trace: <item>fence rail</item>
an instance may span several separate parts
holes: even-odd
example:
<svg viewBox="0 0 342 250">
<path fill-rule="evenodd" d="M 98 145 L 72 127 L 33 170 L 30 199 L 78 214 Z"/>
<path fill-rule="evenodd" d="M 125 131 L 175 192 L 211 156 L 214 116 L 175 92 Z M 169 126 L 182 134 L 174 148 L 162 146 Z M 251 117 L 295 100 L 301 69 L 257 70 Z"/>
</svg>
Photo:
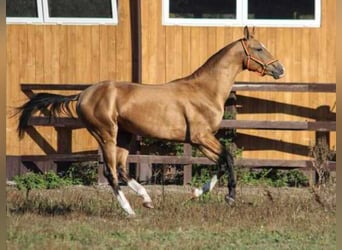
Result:
<svg viewBox="0 0 342 250">
<path fill-rule="evenodd" d="M 29 121 L 29 126 L 52 126 L 56 128 L 57 132 L 57 152 L 52 154 L 42 155 L 26 155 L 20 156 L 18 161 L 25 163 L 52 161 L 64 167 L 65 163 L 87 161 L 101 161 L 101 154 L 97 151 L 81 153 L 71 153 L 72 137 L 72 130 L 84 127 L 80 120 L 73 118 L 66 118 L 32 117 Z M 256 129 L 279 130 L 291 130 L 316 131 L 316 136 L 319 137 L 329 136 L 329 131 L 336 131 L 336 114 L 333 120 L 324 120 L 324 114 L 322 119 L 318 119 L 315 121 L 294 121 L 246 120 L 222 120 L 221 129 Z M 204 157 L 191 157 L 191 146 L 188 144 L 184 144 L 184 156 L 171 156 L 130 154 L 128 158 L 128 163 L 137 163 L 139 165 L 139 177 L 142 178 L 151 174 L 151 164 L 177 164 L 184 165 L 184 184 L 191 180 L 192 164 L 205 164 L 210 165 L 214 163 Z M 295 92 L 309 92 L 332 93 L 336 92 L 336 84 L 330 83 L 311 84 L 303 83 L 256 83 L 236 82 L 232 90 L 233 92 L 242 91 L 265 91 L 270 92 L 274 91 Z M 236 164 L 247 167 L 254 167 L 300 168 L 308 170 L 312 168 L 312 160 L 293 160 L 271 159 L 244 159 L 236 159 Z M 37 91 L 82 91 L 91 84 L 21 84 L 21 90 L 30 98 Z M 336 162 L 329 162 L 330 169 L 336 169 Z"/>
</svg>

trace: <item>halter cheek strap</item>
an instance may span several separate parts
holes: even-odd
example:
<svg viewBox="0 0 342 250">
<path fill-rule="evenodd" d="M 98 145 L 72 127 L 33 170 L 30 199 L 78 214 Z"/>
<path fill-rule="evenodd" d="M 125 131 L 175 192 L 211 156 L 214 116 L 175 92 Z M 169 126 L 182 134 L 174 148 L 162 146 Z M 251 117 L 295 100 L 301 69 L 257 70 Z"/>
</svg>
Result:
<svg viewBox="0 0 342 250">
<path fill-rule="evenodd" d="M 247 57 L 246 68 L 251 71 L 253 71 L 250 67 L 250 61 L 252 60 L 257 63 L 261 65 L 262 67 L 262 68 L 261 72 L 257 71 L 263 76 L 265 75 L 267 66 L 279 60 L 277 59 L 273 59 L 265 63 L 259 59 L 251 55 L 250 50 L 249 52 L 248 48 L 246 44 L 246 40 L 245 39 L 241 39 L 241 43 L 243 47 Z"/>
</svg>

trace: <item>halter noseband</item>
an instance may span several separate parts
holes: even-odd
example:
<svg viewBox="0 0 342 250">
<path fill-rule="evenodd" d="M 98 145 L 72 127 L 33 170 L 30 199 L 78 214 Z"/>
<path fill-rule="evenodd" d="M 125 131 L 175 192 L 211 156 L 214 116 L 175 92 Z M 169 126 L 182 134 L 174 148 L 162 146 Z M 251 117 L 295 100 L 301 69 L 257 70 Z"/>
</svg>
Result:
<svg viewBox="0 0 342 250">
<path fill-rule="evenodd" d="M 266 63 L 263 62 L 259 59 L 251 55 L 246 44 L 246 40 L 245 39 L 241 39 L 241 42 L 247 57 L 246 69 L 251 70 L 249 66 L 250 66 L 250 61 L 252 60 L 261 65 L 262 67 L 262 71 L 258 73 L 260 73 L 263 77 L 265 75 L 266 67 L 271 64 L 279 60 L 277 59 L 273 59 Z"/>
</svg>

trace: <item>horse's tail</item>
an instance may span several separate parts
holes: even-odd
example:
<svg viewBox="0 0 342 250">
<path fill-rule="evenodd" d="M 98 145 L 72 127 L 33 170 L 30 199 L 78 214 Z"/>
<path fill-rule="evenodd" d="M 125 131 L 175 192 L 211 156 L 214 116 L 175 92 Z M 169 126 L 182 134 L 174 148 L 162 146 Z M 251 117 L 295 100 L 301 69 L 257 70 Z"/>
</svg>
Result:
<svg viewBox="0 0 342 250">
<path fill-rule="evenodd" d="M 38 111 L 44 112 L 50 117 L 56 117 L 60 114 L 64 113 L 70 117 L 74 117 L 74 116 L 70 108 L 70 103 L 73 101 L 77 101 L 80 94 L 67 96 L 47 93 L 39 93 L 35 95 L 28 101 L 21 106 L 17 108 L 17 114 L 19 114 L 19 120 L 17 129 L 20 140 L 24 137 L 24 133 L 25 129 L 29 126 L 28 123 L 29 119 L 32 115 Z"/>
</svg>

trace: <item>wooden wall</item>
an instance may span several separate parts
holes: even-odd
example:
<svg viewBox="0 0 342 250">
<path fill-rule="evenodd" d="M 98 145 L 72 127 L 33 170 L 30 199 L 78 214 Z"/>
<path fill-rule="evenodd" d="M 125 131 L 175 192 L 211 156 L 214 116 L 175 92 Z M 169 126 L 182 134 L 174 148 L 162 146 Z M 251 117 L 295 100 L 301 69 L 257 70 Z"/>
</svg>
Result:
<svg viewBox="0 0 342 250">
<path fill-rule="evenodd" d="M 120 0 L 119 5 L 119 25 L 115 26 L 28 25 L 7 25 L 7 105 L 10 114 L 11 107 L 20 105 L 27 98 L 21 93 L 19 84 L 23 82 L 51 83 L 77 83 L 94 82 L 106 79 L 131 80 L 131 52 L 129 8 L 129 1 Z M 243 27 L 197 27 L 161 26 L 161 0 L 141 1 L 142 9 L 142 80 L 144 84 L 162 83 L 189 74 L 205 62 L 208 57 L 227 44 L 242 37 Z M 322 0 L 322 24 L 320 28 L 256 28 L 256 36 L 285 66 L 287 74 L 281 82 L 336 82 L 335 40 L 336 20 L 336 0 Z M 277 106 L 277 113 L 253 113 L 254 105 L 244 104 L 237 119 L 299 120 L 310 120 L 311 118 L 302 115 L 297 105 L 313 109 L 320 105 L 334 106 L 336 99 L 334 94 L 272 93 L 252 93 L 244 92 L 240 95 L 264 99 L 270 101 L 258 103 L 267 110 L 270 103 Z M 16 136 L 16 119 L 7 119 L 7 154 L 13 155 L 43 153 L 28 136 L 20 143 Z M 244 131 L 238 132 L 269 138 L 276 145 L 279 140 L 305 146 L 314 143 L 314 134 L 310 132 L 256 131 Z M 300 158 L 305 156 L 292 154 L 291 149 L 275 148 L 261 151 L 253 149 L 254 140 L 250 138 L 243 141 L 245 148 L 244 156 L 260 158 Z M 97 148 L 94 140 L 83 131 L 76 131 L 73 136 L 75 151 Z M 254 73 L 244 72 L 238 76 L 237 81 L 275 81 L 269 77 L 261 78 Z M 39 129 L 55 147 L 56 135 L 52 128 Z M 334 146 L 335 137 L 333 134 L 332 141 Z"/>
<path fill-rule="evenodd" d="M 130 28 L 129 1 L 120 1 L 119 8 L 119 25 L 115 26 L 101 25 L 85 25 L 81 26 L 69 25 L 7 25 L 7 107 L 9 114 L 7 121 L 7 155 L 14 155 L 44 153 L 27 135 L 20 143 L 16 134 L 16 119 L 9 117 L 13 112 L 12 108 L 22 104 L 28 98 L 20 91 L 20 83 L 90 83 L 108 79 L 121 80 L 131 80 L 131 41 Z M 78 130 L 73 133 L 74 151 L 96 149 L 96 143 L 86 131 Z M 53 128 L 39 128 L 39 132 L 41 132 L 49 143 L 56 147 L 56 134 Z"/>
<path fill-rule="evenodd" d="M 161 11 L 161 1 L 145 1 L 142 6 L 142 19 L 143 49 L 142 76 L 144 84 L 165 82 L 189 74 L 205 62 L 208 57 L 227 44 L 242 37 L 243 33 L 243 27 L 197 27 L 165 26 L 161 25 L 161 15 L 155 15 Z M 277 57 L 286 68 L 286 76 L 279 82 L 336 83 L 335 39 L 336 33 L 336 1 L 330 0 L 322 0 L 322 24 L 320 28 L 256 28 L 256 38 L 263 42 L 271 53 Z M 321 105 L 328 105 L 333 108 L 336 101 L 335 94 L 273 93 L 257 93 L 240 92 L 241 95 L 264 99 L 270 102 L 258 102 L 258 105 L 264 105 L 257 110 L 271 110 L 266 105 L 276 105 L 277 113 L 255 113 L 255 103 L 249 105 L 245 103 L 240 109 L 239 119 L 297 120 L 311 120 L 311 118 L 301 114 L 301 109 L 295 105 L 313 109 Z M 255 137 L 246 138 L 239 144 L 249 150 L 244 151 L 244 157 L 267 158 L 303 158 L 305 153 L 298 155 L 294 151 L 315 143 L 314 132 L 298 132 L 242 130 L 238 132 L 259 137 L 265 137 L 271 139 L 267 142 L 258 141 Z M 237 77 L 236 81 L 268 82 L 276 81 L 270 77 L 261 77 L 256 74 L 245 71 Z M 274 148 L 263 151 L 253 149 L 259 146 L 263 148 Z M 279 141 L 291 143 L 279 146 Z M 333 147 L 335 144 L 335 135 L 331 139 Z M 259 145 L 264 142 L 269 145 Z"/>
</svg>

